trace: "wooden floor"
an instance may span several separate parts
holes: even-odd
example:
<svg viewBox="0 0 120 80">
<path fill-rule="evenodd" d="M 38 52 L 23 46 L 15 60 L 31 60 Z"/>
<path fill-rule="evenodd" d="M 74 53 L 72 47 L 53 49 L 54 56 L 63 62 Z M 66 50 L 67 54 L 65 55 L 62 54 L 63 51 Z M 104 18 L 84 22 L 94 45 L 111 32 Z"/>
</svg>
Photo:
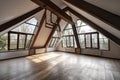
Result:
<svg viewBox="0 0 120 80">
<path fill-rule="evenodd" d="M 68 53 L 58 52 L 51 52 L 49 53 L 41 54 L 27 57 L 23 58 L 12 59 L 10 60 L 0 61 L 0 80 L 120 80 L 120 60 L 109 59 L 96 57 L 81 55 L 77 55 Z"/>
</svg>

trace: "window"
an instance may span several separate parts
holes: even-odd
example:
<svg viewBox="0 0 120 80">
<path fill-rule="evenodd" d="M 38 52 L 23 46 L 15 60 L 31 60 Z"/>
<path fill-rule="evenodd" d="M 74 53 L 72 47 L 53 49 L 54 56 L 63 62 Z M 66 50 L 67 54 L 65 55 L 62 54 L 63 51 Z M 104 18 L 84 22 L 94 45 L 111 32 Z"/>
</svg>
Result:
<svg viewBox="0 0 120 80">
<path fill-rule="evenodd" d="M 78 19 L 76 28 L 79 40 L 81 48 L 90 48 L 104 50 L 109 50 L 109 40 L 104 36 L 100 33 L 94 29 L 92 28 L 88 25 L 80 20 L 79 21 Z"/>
<path fill-rule="evenodd" d="M 77 47 L 76 44 L 76 42 L 75 37 L 73 33 L 72 26 L 71 24 L 68 24 L 64 30 L 63 33 L 63 47 L 67 47 L 68 48 L 72 47 L 73 48 Z"/>
<path fill-rule="evenodd" d="M 10 31 L 6 34 L 2 36 L 0 36 L 0 44 L 3 44 L 1 45 L 0 46 L 0 51 L 12 50 L 16 50 L 25 49 L 29 48 L 29 47 L 32 37 L 34 34 L 35 27 L 37 26 L 37 20 L 34 18 L 33 18 L 29 20 L 20 25 L 14 29 Z"/>
<path fill-rule="evenodd" d="M 9 47 L 11 48 L 8 49 L 13 50 L 17 49 L 17 41 L 18 35 L 13 33 L 11 33 L 10 36 L 10 40 L 9 43 L 10 41 L 9 45 L 10 43 Z"/>
<path fill-rule="evenodd" d="M 3 34 L 5 35 L 0 36 L 0 51 L 4 51 L 8 50 L 8 34 Z"/>
<path fill-rule="evenodd" d="M 101 34 L 99 34 L 100 47 L 101 50 L 109 50 L 109 41 L 106 37 Z"/>
<path fill-rule="evenodd" d="M 56 47 L 59 40 L 58 32 L 56 30 L 55 33 L 54 33 L 49 45 L 49 47 Z"/>
</svg>

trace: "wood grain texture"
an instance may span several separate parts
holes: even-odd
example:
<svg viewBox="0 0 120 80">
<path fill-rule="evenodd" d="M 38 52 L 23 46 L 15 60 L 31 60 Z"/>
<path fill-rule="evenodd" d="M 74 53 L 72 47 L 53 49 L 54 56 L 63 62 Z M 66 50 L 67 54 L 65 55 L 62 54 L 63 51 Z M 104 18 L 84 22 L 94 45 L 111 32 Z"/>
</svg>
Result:
<svg viewBox="0 0 120 80">
<path fill-rule="evenodd" d="M 120 60 L 116 60 L 112 59 L 102 58 L 89 56 L 72 54 L 68 53 L 58 52 L 49 52 L 51 53 L 47 53 L 36 55 L 30 56 L 22 58 L 12 59 L 10 60 L 0 61 L 0 80 L 120 80 Z"/>
</svg>

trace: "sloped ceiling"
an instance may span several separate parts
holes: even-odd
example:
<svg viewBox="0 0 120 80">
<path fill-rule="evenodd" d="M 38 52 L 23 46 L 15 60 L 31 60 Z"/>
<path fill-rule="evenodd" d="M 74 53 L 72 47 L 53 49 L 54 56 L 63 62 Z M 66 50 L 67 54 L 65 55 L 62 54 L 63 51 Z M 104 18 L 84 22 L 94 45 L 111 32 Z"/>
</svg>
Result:
<svg viewBox="0 0 120 80">
<path fill-rule="evenodd" d="M 38 5 L 37 5 L 31 1 L 29 0 L 0 0 L 0 24 L 2 24 L 15 18 L 28 12 L 38 7 Z"/>
<path fill-rule="evenodd" d="M 83 0 L 90 3 L 103 9 L 115 14 L 120 16 L 120 0 Z"/>
<path fill-rule="evenodd" d="M 62 0 L 64 3 L 77 12 L 83 16 L 96 24 L 105 30 L 117 37 L 120 38 L 120 31 L 114 28 L 102 21 L 93 16 L 86 12 L 82 10 L 67 2 L 63 0 Z"/>
</svg>

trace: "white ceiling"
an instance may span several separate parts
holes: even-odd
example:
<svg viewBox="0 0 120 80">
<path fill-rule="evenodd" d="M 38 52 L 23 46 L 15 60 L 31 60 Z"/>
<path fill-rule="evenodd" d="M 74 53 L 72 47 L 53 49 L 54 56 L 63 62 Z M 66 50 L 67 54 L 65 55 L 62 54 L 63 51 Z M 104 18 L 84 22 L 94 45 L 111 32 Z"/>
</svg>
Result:
<svg viewBox="0 0 120 80">
<path fill-rule="evenodd" d="M 0 24 L 2 24 L 10 20 L 15 18 L 28 12 L 38 7 L 39 6 L 35 4 L 30 0 L 0 0 Z"/>
<path fill-rule="evenodd" d="M 116 29 L 102 21 L 93 16 L 86 12 L 78 8 L 67 2 L 63 0 L 64 3 L 77 12 L 83 16 L 96 24 L 105 30 L 109 32 L 119 38 L 120 38 L 120 31 Z"/>
<path fill-rule="evenodd" d="M 120 16 L 120 0 L 84 0 L 94 5 L 106 10 L 110 12 Z"/>
</svg>

